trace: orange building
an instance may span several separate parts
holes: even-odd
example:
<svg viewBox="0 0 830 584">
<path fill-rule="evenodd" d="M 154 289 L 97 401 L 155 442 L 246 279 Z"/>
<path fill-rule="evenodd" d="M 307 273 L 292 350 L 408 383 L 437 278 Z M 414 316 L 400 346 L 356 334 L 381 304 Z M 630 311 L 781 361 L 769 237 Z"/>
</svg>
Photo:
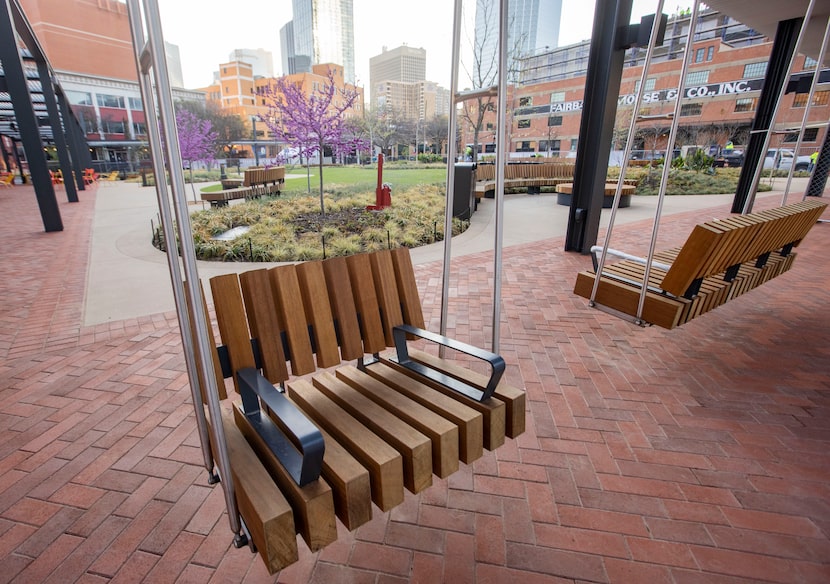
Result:
<svg viewBox="0 0 830 584">
<path fill-rule="evenodd" d="M 218 105 L 224 112 L 239 115 L 251 125 L 252 140 L 240 141 L 237 149 L 250 153 L 254 146 L 260 150 L 259 155 L 271 158 L 276 156 L 285 145 L 276 143 L 264 123 L 255 121 L 262 117 L 266 117 L 269 112 L 268 90 L 276 86 L 276 78 L 254 77 L 251 64 L 239 61 L 220 64 L 218 78 L 214 84 L 201 89 L 205 94 L 207 101 Z M 336 90 L 356 91 L 359 95 L 354 105 L 346 112 L 347 116 L 363 116 L 364 98 L 363 88 L 345 83 L 343 66 L 333 64 L 321 64 L 312 66 L 312 72 L 298 73 L 283 77 L 287 82 L 300 87 L 305 95 L 309 95 L 321 89 L 329 82 L 328 73 L 332 71 Z M 252 137 L 256 125 L 256 139 Z"/>
<path fill-rule="evenodd" d="M 55 69 L 109 78 L 137 81 L 138 77 L 134 59 L 126 3 L 118 0 L 19 0 L 34 31 Z"/>
<path fill-rule="evenodd" d="M 85 133 L 95 165 L 100 171 L 121 170 L 133 171 L 146 156 L 146 127 L 133 50 L 126 4 L 120 0 L 20 0 L 21 5 L 52 66 Z M 174 99 L 204 102 L 204 93 L 181 89 L 181 64 L 169 58 L 178 51 L 169 51 L 168 62 Z"/>
</svg>

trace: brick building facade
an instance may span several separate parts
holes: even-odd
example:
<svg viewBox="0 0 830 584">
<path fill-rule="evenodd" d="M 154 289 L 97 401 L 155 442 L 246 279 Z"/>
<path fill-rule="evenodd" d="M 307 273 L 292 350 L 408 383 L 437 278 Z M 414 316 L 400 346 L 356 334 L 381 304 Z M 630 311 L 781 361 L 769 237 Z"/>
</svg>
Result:
<svg viewBox="0 0 830 584">
<path fill-rule="evenodd" d="M 126 4 L 120 0 L 20 0 L 23 9 L 54 70 L 85 133 L 93 159 L 99 169 L 107 171 L 113 169 L 133 170 L 147 156 L 145 119 L 139 88 Z M 204 93 L 174 87 L 174 99 L 204 102 Z M 170 63 L 171 70 L 181 70 L 179 63 Z"/>
<path fill-rule="evenodd" d="M 694 42 L 679 118 L 678 145 L 699 145 L 715 151 L 731 139 L 737 145 L 746 144 L 762 87 L 772 46 L 771 39 L 757 37 L 749 43 L 729 43 L 720 35 Z M 509 158 L 519 158 L 532 156 L 571 157 L 576 154 L 586 77 L 583 70 L 568 76 L 554 75 L 555 80 L 514 86 L 509 88 Z M 677 96 L 682 53 L 676 50 L 674 54 L 652 62 L 648 76 L 634 144 L 639 157 L 663 156 Z M 615 132 L 615 150 L 624 147 L 642 72 L 642 52 L 639 57 L 627 60 L 622 79 Z M 796 133 L 785 131 L 801 126 L 807 94 L 791 93 L 784 96 L 770 146 L 793 147 L 796 139 Z M 830 119 L 830 85 L 819 85 L 810 114 L 811 127 L 806 130 L 800 154 L 808 154 L 819 149 L 827 129 L 816 125 Z M 487 116 L 479 136 L 479 154 L 495 153 L 495 112 Z M 793 73 L 815 70 L 816 63 L 809 58 L 797 56 Z M 464 144 L 472 145 L 472 127 L 465 123 L 462 127 Z"/>
</svg>

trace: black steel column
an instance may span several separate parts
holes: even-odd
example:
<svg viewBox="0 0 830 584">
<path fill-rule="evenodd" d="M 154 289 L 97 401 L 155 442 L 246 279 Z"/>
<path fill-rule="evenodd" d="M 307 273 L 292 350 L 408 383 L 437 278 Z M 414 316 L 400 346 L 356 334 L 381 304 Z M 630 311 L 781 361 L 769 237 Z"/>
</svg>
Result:
<svg viewBox="0 0 830 584">
<path fill-rule="evenodd" d="M 777 101 L 783 85 L 789 81 L 789 67 L 801 27 L 803 17 L 779 22 L 761 94 L 758 101 L 757 112 L 752 125 L 749 141 L 744 154 L 744 159 L 731 211 L 733 213 L 742 213 L 749 200 L 750 204 L 747 208 L 751 210 L 751 203 L 755 196 L 754 189 L 758 186 L 753 184 L 758 165 L 763 163 L 766 154 L 763 150 L 766 139 L 765 132 L 772 126 Z"/>
<path fill-rule="evenodd" d="M 565 247 L 565 251 L 577 251 L 588 253 L 597 240 L 610 152 L 625 54 L 625 49 L 620 47 L 626 44 L 633 0 L 619 0 L 607 1 L 597 0 L 595 10 L 580 129 L 577 148 L 573 193 L 569 216 Z"/>
<path fill-rule="evenodd" d="M 37 62 L 41 88 L 49 117 L 49 123 L 51 128 L 63 178 L 68 202 L 78 202 L 78 195 L 73 178 L 77 179 L 74 173 L 69 153 L 67 149 L 67 143 L 60 114 L 58 108 L 53 87 L 52 79 L 49 68 L 45 62 Z"/>
<path fill-rule="evenodd" d="M 830 127 L 825 127 L 825 137 L 809 181 L 806 193 L 807 196 L 822 197 L 828 178 L 828 172 L 830 172 Z"/>
<path fill-rule="evenodd" d="M 70 109 L 65 96 L 59 89 L 56 93 L 57 101 L 64 124 L 64 128 L 71 157 L 74 174 L 76 189 L 80 191 L 85 190 L 85 183 L 83 179 L 83 169 L 87 167 L 92 167 L 91 160 L 85 167 L 84 163 L 88 157 L 89 159 L 88 148 L 79 125 L 76 119 Z"/>
<path fill-rule="evenodd" d="M 17 45 L 9 0 L 0 0 L 0 59 L 2 63 L 18 127 L 28 163 L 31 176 L 45 231 L 63 231 L 62 221 L 42 144 L 37 117 L 35 113 L 24 70 Z"/>
</svg>

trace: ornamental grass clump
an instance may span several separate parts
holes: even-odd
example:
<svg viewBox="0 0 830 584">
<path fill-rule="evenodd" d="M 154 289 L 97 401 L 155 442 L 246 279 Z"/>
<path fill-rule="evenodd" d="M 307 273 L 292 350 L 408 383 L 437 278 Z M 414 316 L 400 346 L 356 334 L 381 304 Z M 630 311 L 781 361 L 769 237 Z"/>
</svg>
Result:
<svg viewBox="0 0 830 584">
<path fill-rule="evenodd" d="M 382 211 L 368 211 L 365 207 L 374 203 L 374 194 L 327 194 L 325 215 L 321 214 L 319 201 L 314 196 L 281 197 L 244 202 L 226 207 L 208 209 L 192 214 L 193 235 L 197 256 L 201 260 L 272 262 L 302 261 L 327 257 L 354 255 L 358 253 L 402 246 L 415 247 L 443 240 L 445 198 L 443 187 L 435 185 L 404 188 L 392 194 L 392 206 Z M 250 227 L 246 233 L 230 241 L 219 241 L 214 238 L 233 228 L 243 226 Z M 455 220 L 452 231 L 458 235 L 466 224 Z"/>
</svg>

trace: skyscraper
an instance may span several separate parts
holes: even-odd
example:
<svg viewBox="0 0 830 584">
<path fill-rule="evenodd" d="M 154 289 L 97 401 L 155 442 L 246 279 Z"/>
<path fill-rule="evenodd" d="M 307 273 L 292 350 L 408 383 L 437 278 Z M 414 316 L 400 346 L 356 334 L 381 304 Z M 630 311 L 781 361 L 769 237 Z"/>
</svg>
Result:
<svg viewBox="0 0 830 584">
<path fill-rule="evenodd" d="M 371 102 L 377 106 L 377 98 L 386 91 L 381 88 L 386 81 L 412 83 L 426 80 L 426 51 L 422 48 L 415 48 L 403 45 L 388 51 L 385 46 L 382 53 L 370 58 L 370 76 Z"/>
<path fill-rule="evenodd" d="M 289 59 L 293 58 L 296 72 L 308 71 L 313 64 L 334 63 L 344 65 L 345 82 L 353 84 L 355 80 L 355 71 L 353 17 L 353 0 L 292 0 L 293 14 L 292 28 L 293 32 L 293 54 L 289 53 Z"/>
<path fill-rule="evenodd" d="M 557 48 L 562 8 L 562 0 L 514 0 L 509 3 L 508 14 L 508 68 L 512 80 L 516 78 L 515 59 L 528 55 L 537 49 Z M 477 0 L 476 5 L 475 38 L 476 53 L 481 62 L 476 66 L 483 71 L 496 71 L 498 62 L 498 40 L 499 8 L 497 0 Z"/>
</svg>

